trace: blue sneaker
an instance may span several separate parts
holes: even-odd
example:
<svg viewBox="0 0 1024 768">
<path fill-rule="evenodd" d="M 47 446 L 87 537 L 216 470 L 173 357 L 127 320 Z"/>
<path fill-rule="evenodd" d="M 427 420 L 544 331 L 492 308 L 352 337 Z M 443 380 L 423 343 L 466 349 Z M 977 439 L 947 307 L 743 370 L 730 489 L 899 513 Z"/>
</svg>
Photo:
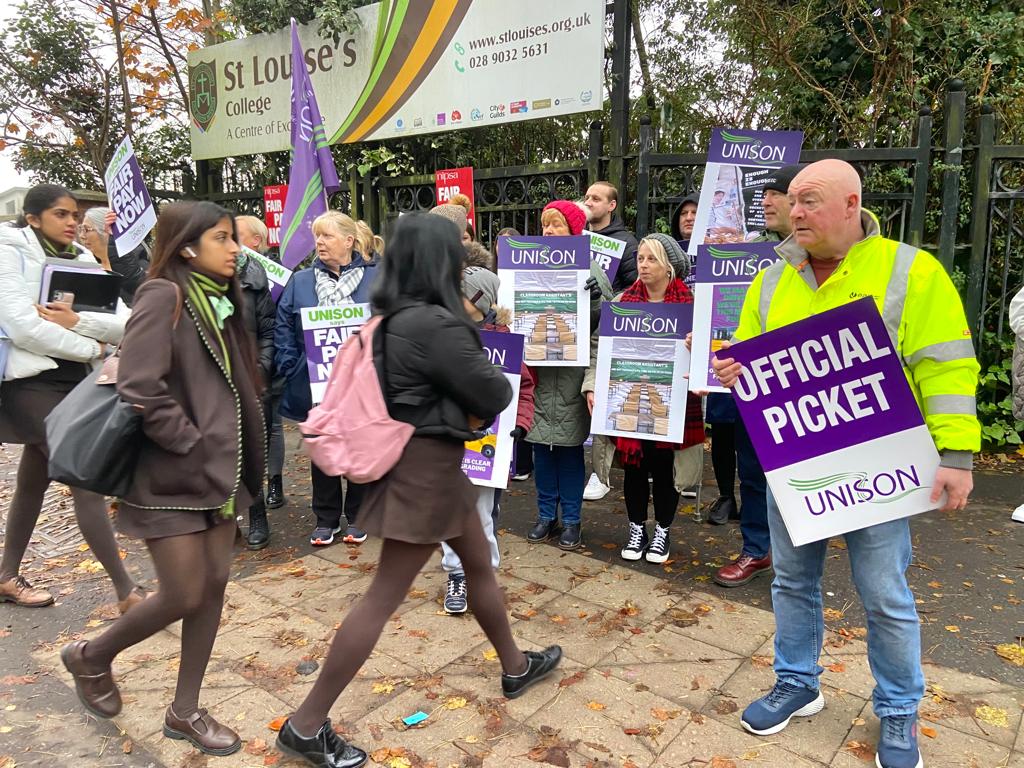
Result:
<svg viewBox="0 0 1024 768">
<path fill-rule="evenodd" d="M 793 716 L 803 717 L 815 715 L 824 708 L 824 698 L 820 691 L 804 688 L 779 680 L 767 695 L 749 705 L 742 715 L 741 724 L 749 732 L 762 736 L 774 734 L 786 728 Z"/>
<path fill-rule="evenodd" d="M 895 715 L 881 718 L 880 737 L 875 761 L 877 768 L 923 768 L 924 763 L 917 744 L 917 715 Z"/>
</svg>

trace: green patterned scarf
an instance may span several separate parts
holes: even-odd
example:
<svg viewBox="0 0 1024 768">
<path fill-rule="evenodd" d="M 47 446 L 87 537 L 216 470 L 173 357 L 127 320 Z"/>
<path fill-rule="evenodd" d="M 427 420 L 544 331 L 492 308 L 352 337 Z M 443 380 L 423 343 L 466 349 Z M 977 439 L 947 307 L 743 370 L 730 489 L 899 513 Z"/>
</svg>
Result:
<svg viewBox="0 0 1024 768">
<path fill-rule="evenodd" d="M 191 302 L 200 316 L 200 320 L 219 345 L 221 350 L 226 374 L 231 377 L 231 361 L 223 335 L 224 321 L 234 313 L 234 306 L 226 295 L 230 285 L 218 282 L 193 270 L 189 273 L 188 295 Z M 235 500 L 233 496 L 220 510 L 220 515 L 226 519 L 235 518 Z M 241 425 L 239 425 L 239 451 L 243 451 L 242 444 Z"/>
</svg>

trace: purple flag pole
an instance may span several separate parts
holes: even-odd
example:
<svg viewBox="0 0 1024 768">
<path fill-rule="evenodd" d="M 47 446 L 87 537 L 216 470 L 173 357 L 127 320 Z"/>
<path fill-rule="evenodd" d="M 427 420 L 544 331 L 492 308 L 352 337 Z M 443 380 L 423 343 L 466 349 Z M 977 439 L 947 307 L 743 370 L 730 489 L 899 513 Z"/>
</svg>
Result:
<svg viewBox="0 0 1024 768">
<path fill-rule="evenodd" d="M 292 48 L 291 131 L 292 153 L 288 193 L 282 219 L 280 252 L 282 264 L 289 269 L 293 268 L 308 256 L 316 247 L 311 230 L 312 221 L 319 215 L 327 211 L 327 195 L 337 191 L 340 185 L 326 136 L 323 121 L 306 67 L 295 20 L 291 19 Z"/>
</svg>

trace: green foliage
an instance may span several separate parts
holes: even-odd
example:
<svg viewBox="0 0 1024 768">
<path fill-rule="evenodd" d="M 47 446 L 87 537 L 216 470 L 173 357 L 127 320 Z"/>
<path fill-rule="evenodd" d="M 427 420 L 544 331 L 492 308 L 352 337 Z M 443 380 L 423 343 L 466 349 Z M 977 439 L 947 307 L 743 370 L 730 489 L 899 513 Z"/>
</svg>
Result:
<svg viewBox="0 0 1024 768">
<path fill-rule="evenodd" d="M 978 415 L 982 425 L 983 448 L 990 450 L 1021 445 L 1024 432 L 1024 421 L 1016 420 L 1012 412 L 1012 362 L 1013 340 L 999 337 L 992 333 L 986 333 L 985 342 L 978 396 Z"/>
<path fill-rule="evenodd" d="M 336 45 L 343 34 L 352 32 L 358 28 L 359 22 L 354 10 L 377 0 L 230 0 L 226 7 L 238 25 L 248 34 L 255 34 L 275 31 L 289 26 L 291 17 L 301 23 L 308 23 L 316 19 L 319 23 L 318 33 L 325 38 L 332 38 Z"/>
</svg>

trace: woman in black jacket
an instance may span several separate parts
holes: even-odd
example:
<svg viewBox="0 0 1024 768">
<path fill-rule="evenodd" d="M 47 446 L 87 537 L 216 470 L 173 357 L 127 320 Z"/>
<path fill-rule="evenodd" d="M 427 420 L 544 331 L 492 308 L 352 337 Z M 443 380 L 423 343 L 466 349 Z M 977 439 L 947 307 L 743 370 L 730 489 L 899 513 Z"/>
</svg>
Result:
<svg viewBox="0 0 1024 768">
<path fill-rule="evenodd" d="M 367 486 L 357 525 L 384 540 L 374 581 L 338 630 L 317 681 L 304 702 L 280 730 L 277 745 L 285 753 L 326 768 L 353 768 L 364 764 L 367 754 L 338 737 L 327 718 L 329 710 L 371 653 L 385 625 L 406 596 L 416 576 L 444 540 L 458 553 L 474 589 L 470 593 L 470 608 L 501 659 L 503 696 L 514 698 L 558 666 L 562 650 L 555 645 L 540 653 L 520 651 L 512 636 L 500 589 L 490 564 L 490 552 L 476 509 L 474 488 L 461 470 L 465 441 L 475 438 L 474 431 L 489 425 L 511 400 L 511 387 L 483 351 L 476 328 L 463 309 L 460 279 L 464 252 L 456 225 L 440 217 L 415 214 L 403 217 L 396 226 L 373 298 L 375 310 L 386 317 L 374 339 L 374 358 L 391 417 L 415 425 L 415 432 L 396 465 L 383 479 Z"/>
</svg>

